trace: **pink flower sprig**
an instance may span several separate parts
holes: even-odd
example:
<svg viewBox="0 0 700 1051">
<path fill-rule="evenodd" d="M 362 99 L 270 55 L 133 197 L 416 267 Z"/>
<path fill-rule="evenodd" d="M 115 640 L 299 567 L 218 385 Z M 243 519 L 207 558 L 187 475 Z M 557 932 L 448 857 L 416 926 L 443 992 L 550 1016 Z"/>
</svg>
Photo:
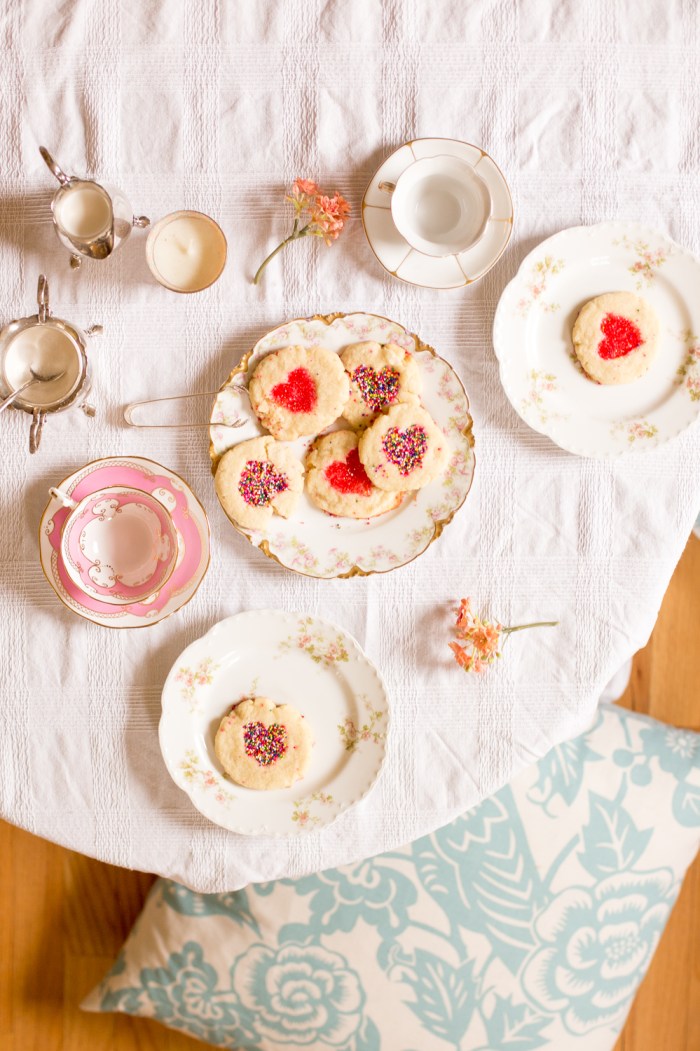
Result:
<svg viewBox="0 0 700 1051">
<path fill-rule="evenodd" d="M 295 179 L 291 193 L 284 198 L 293 205 L 295 218 L 292 232 L 267 256 L 258 269 L 253 279 L 253 284 L 258 284 L 264 268 L 286 245 L 297 239 L 308 236 L 322 237 L 327 246 L 337 239 L 343 228 L 351 210 L 349 204 L 337 191 L 331 196 L 324 193 L 314 181 L 306 179 Z"/>
<path fill-rule="evenodd" d="M 500 647 L 502 637 L 506 638 L 512 633 L 530 628 L 545 626 L 556 626 L 559 622 L 536 622 L 509 627 L 505 627 L 499 622 L 487 620 L 473 612 L 470 598 L 463 598 L 456 612 L 455 633 L 460 642 L 450 642 L 449 646 L 457 663 L 466 672 L 483 673 L 490 664 L 501 657 Z"/>
</svg>

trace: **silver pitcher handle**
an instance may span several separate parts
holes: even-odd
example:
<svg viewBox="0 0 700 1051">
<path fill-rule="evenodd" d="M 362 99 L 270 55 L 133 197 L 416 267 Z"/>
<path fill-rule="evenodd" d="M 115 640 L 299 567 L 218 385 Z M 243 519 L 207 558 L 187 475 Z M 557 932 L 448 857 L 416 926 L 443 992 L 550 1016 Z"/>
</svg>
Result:
<svg viewBox="0 0 700 1051">
<path fill-rule="evenodd" d="M 46 413 L 37 408 L 33 409 L 32 422 L 30 428 L 30 436 L 29 441 L 30 453 L 33 454 L 37 452 L 39 448 L 43 426 L 46 419 Z"/>
<path fill-rule="evenodd" d="M 54 160 L 46 148 L 40 145 L 39 149 L 40 153 L 48 168 L 62 186 L 66 184 L 71 180 Z"/>
<path fill-rule="evenodd" d="M 215 397 L 222 391 L 217 391 L 204 392 L 153 399 L 132 403 L 126 406 L 123 411 L 125 421 L 130 427 L 151 429 L 162 428 L 180 428 L 184 429 L 217 426 L 224 426 L 232 428 L 237 428 L 243 426 L 248 422 L 247 418 L 239 417 L 229 424 L 212 424 L 211 419 L 205 423 L 140 423 L 134 420 L 133 415 L 134 411 L 146 407 L 158 404 L 181 401 L 204 397 Z M 249 397 L 247 388 L 239 384 L 232 384 L 228 389 Z"/>
<path fill-rule="evenodd" d="M 37 297 L 38 309 L 38 318 L 40 323 L 45 323 L 50 316 L 49 299 L 49 290 L 47 278 L 44 274 L 40 274 L 38 281 Z"/>
</svg>

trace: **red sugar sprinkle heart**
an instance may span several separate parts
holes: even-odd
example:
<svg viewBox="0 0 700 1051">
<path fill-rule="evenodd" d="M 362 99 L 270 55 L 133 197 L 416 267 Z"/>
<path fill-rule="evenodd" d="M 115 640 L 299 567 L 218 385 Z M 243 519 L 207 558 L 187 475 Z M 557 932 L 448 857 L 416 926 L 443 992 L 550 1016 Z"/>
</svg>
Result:
<svg viewBox="0 0 700 1051">
<path fill-rule="evenodd" d="M 271 398 L 278 404 L 294 413 L 307 413 L 312 411 L 317 403 L 317 390 L 315 381 L 311 374 L 303 366 L 294 369 L 289 373 L 285 382 L 275 385 L 270 392 Z"/>
<path fill-rule="evenodd" d="M 271 462 L 267 461 L 248 460 L 239 478 L 238 489 L 245 502 L 250 506 L 265 507 L 280 493 L 285 491 L 288 487 L 288 481 L 285 475 L 276 471 Z"/>
<path fill-rule="evenodd" d="M 598 355 L 605 360 L 612 360 L 625 356 L 638 347 L 644 342 L 639 328 L 631 321 L 623 316 L 611 314 L 607 314 L 603 319 L 600 327 L 604 337 L 598 345 Z"/>
<path fill-rule="evenodd" d="M 414 469 L 422 467 L 422 462 L 428 446 L 427 434 L 423 427 L 415 424 L 402 431 L 395 427 L 389 429 L 383 439 L 382 444 L 387 459 L 396 466 L 402 476 L 407 477 Z"/>
<path fill-rule="evenodd" d="M 364 401 L 372 411 L 379 411 L 386 406 L 394 403 L 399 393 L 400 381 L 400 372 L 388 366 L 383 367 L 378 373 L 373 367 L 363 364 L 356 368 L 352 374 L 352 379 L 356 382 Z"/>
<path fill-rule="evenodd" d="M 373 487 L 360 460 L 357 448 L 353 448 L 349 452 L 345 461 L 335 461 L 325 468 L 324 474 L 330 485 L 339 492 L 345 494 L 356 494 L 367 496 L 371 493 Z"/>
<path fill-rule="evenodd" d="M 287 731 L 285 725 L 274 723 L 266 727 L 262 722 L 246 723 L 243 729 L 244 743 L 246 754 L 251 757 L 261 766 L 268 766 L 277 761 L 284 755 L 287 749 Z"/>
</svg>

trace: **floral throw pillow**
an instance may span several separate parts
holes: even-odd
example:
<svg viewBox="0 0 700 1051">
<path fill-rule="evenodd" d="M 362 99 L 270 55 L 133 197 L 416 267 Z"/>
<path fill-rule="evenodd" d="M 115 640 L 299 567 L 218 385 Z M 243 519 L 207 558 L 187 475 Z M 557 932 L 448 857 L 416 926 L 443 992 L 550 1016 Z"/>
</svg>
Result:
<svg viewBox="0 0 700 1051">
<path fill-rule="evenodd" d="M 82 1005 L 88 1010 L 121 1011 L 153 1018 L 217 1046 L 254 1051 L 307 1048 L 344 1051 L 610 1051 L 675 901 L 684 873 L 700 846 L 700 737 L 606 705 L 588 734 L 559 746 L 510 785 L 450 825 L 403 848 L 354 865 L 223 895 L 200 895 L 168 880 L 157 881 L 139 920 L 111 971 Z"/>
</svg>

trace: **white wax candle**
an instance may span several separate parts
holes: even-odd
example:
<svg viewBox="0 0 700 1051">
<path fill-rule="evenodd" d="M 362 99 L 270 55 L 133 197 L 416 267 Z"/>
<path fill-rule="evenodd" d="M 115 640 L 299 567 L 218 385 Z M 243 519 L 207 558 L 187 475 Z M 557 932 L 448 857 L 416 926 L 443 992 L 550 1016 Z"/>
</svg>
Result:
<svg viewBox="0 0 700 1051">
<path fill-rule="evenodd" d="M 194 292 L 204 289 L 218 279 L 225 265 L 227 249 L 225 236 L 217 224 L 209 217 L 200 212 L 184 211 L 167 216 L 156 224 L 149 235 L 147 245 L 147 260 L 154 275 L 160 283 L 173 290 L 183 292 Z"/>
<path fill-rule="evenodd" d="M 98 186 L 87 183 L 79 183 L 74 187 L 68 189 L 60 199 L 56 217 L 59 224 L 69 236 L 78 239 L 89 240 L 105 234 L 110 230 L 113 218 L 111 203 L 105 191 Z"/>
</svg>

